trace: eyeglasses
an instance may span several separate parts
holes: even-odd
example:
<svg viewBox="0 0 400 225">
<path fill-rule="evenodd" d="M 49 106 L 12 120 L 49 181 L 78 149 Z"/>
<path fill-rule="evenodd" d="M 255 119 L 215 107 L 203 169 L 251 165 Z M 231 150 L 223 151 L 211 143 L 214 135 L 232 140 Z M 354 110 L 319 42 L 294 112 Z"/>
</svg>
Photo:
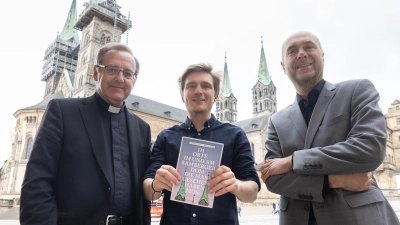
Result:
<svg viewBox="0 0 400 225">
<path fill-rule="evenodd" d="M 129 71 L 120 70 L 120 69 L 114 66 L 96 65 L 96 67 L 104 68 L 107 74 L 110 75 L 118 75 L 121 71 L 124 77 L 124 78 L 129 79 L 134 79 L 136 82 L 137 76 L 137 74 L 133 72 Z"/>
</svg>

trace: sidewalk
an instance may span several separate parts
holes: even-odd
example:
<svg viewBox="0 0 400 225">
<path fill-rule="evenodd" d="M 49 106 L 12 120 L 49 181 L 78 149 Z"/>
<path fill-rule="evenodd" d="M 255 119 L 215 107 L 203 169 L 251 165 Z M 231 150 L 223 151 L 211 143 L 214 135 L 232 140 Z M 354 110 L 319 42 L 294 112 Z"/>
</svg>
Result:
<svg viewBox="0 0 400 225">
<path fill-rule="evenodd" d="M 254 216 L 265 215 L 269 215 L 269 216 L 273 215 L 272 210 L 272 206 L 241 206 L 241 216 Z M 274 215 L 277 216 L 277 214 Z"/>
</svg>

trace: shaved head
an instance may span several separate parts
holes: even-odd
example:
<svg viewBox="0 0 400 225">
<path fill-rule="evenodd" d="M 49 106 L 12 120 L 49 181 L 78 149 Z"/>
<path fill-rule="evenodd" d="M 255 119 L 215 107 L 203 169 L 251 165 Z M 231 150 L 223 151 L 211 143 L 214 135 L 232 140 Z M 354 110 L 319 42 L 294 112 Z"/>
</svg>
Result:
<svg viewBox="0 0 400 225">
<path fill-rule="evenodd" d="M 317 36 L 310 32 L 306 31 L 299 31 L 295 33 L 294 33 L 288 37 L 285 41 L 282 46 L 282 61 L 283 59 L 285 54 L 284 53 L 288 46 L 287 45 L 290 41 L 291 40 L 297 37 L 306 35 L 311 36 L 313 37 L 319 46 L 322 52 L 323 52 L 321 43 L 320 42 Z"/>
</svg>

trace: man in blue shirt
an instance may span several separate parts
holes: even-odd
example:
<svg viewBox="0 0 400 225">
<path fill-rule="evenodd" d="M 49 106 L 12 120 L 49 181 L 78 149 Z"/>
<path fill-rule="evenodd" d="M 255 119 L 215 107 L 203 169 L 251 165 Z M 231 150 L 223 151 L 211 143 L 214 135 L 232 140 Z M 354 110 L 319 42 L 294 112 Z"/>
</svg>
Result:
<svg viewBox="0 0 400 225">
<path fill-rule="evenodd" d="M 260 185 L 259 179 L 254 166 L 254 162 L 249 143 L 244 131 L 238 127 L 228 123 L 221 123 L 211 113 L 212 106 L 217 99 L 220 88 L 220 74 L 213 72 L 212 66 L 202 63 L 189 66 L 178 80 L 182 99 L 188 111 L 188 117 L 184 123 L 162 131 L 158 136 L 153 148 L 150 160 L 150 165 L 145 173 L 143 185 L 145 196 L 148 200 L 156 199 L 160 197 L 162 190 L 164 194 L 164 204 L 163 215 L 160 222 L 161 225 L 170 224 L 178 225 L 197 224 L 217 225 L 228 224 L 239 225 L 236 198 L 243 202 L 252 202 L 256 200 Z M 223 143 L 224 147 L 220 166 L 211 174 L 211 178 L 208 183 L 209 193 L 215 193 L 213 208 L 209 208 L 186 204 L 170 200 L 173 183 L 177 186 L 182 178 L 175 168 L 177 163 L 182 136 L 216 142 Z"/>
</svg>

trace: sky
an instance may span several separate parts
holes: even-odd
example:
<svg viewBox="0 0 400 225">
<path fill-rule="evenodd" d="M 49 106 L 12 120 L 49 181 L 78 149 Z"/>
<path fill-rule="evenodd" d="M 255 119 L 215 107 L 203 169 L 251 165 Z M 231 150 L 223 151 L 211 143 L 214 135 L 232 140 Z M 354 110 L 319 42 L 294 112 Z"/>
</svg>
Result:
<svg viewBox="0 0 400 225">
<path fill-rule="evenodd" d="M 269 72 L 277 89 L 277 106 L 279 110 L 292 103 L 295 97 L 295 91 L 290 81 L 284 73 L 280 64 L 282 43 L 292 33 L 303 30 L 312 32 L 319 37 L 325 54 L 324 78 L 331 83 L 352 79 L 370 79 L 380 93 L 381 99 L 379 103 L 385 114 L 395 99 L 400 99 L 400 82 L 398 68 L 400 64 L 400 2 L 396 0 L 382 0 L 378 1 L 364 0 L 250 0 L 246 1 L 228 0 L 207 0 L 199 1 L 177 0 L 164 1 L 160 0 L 118 0 L 122 13 L 126 15 L 130 12 L 133 27 L 122 38 L 123 43 L 127 42 L 140 62 L 141 66 L 139 77 L 131 94 L 133 94 L 176 107 L 185 109 L 180 97 L 177 80 L 188 65 L 201 62 L 211 63 L 216 70 L 223 72 L 226 52 L 229 75 L 233 93 L 238 101 L 238 121 L 252 117 L 252 99 L 251 90 L 256 82 L 261 49 L 261 36 L 263 36 L 263 44 Z M 72 0 L 35 0 L 3 1 L 0 17 L 3 32 L 0 36 L 1 83 L 0 94 L 3 99 L 0 120 L 0 164 L 9 157 L 11 150 L 12 132 L 15 128 L 16 121 L 13 115 L 18 109 L 34 105 L 43 99 L 45 82 L 40 81 L 45 50 L 56 37 L 57 33 L 62 31 Z M 85 0 L 77 0 L 78 16 L 82 11 Z"/>
</svg>

